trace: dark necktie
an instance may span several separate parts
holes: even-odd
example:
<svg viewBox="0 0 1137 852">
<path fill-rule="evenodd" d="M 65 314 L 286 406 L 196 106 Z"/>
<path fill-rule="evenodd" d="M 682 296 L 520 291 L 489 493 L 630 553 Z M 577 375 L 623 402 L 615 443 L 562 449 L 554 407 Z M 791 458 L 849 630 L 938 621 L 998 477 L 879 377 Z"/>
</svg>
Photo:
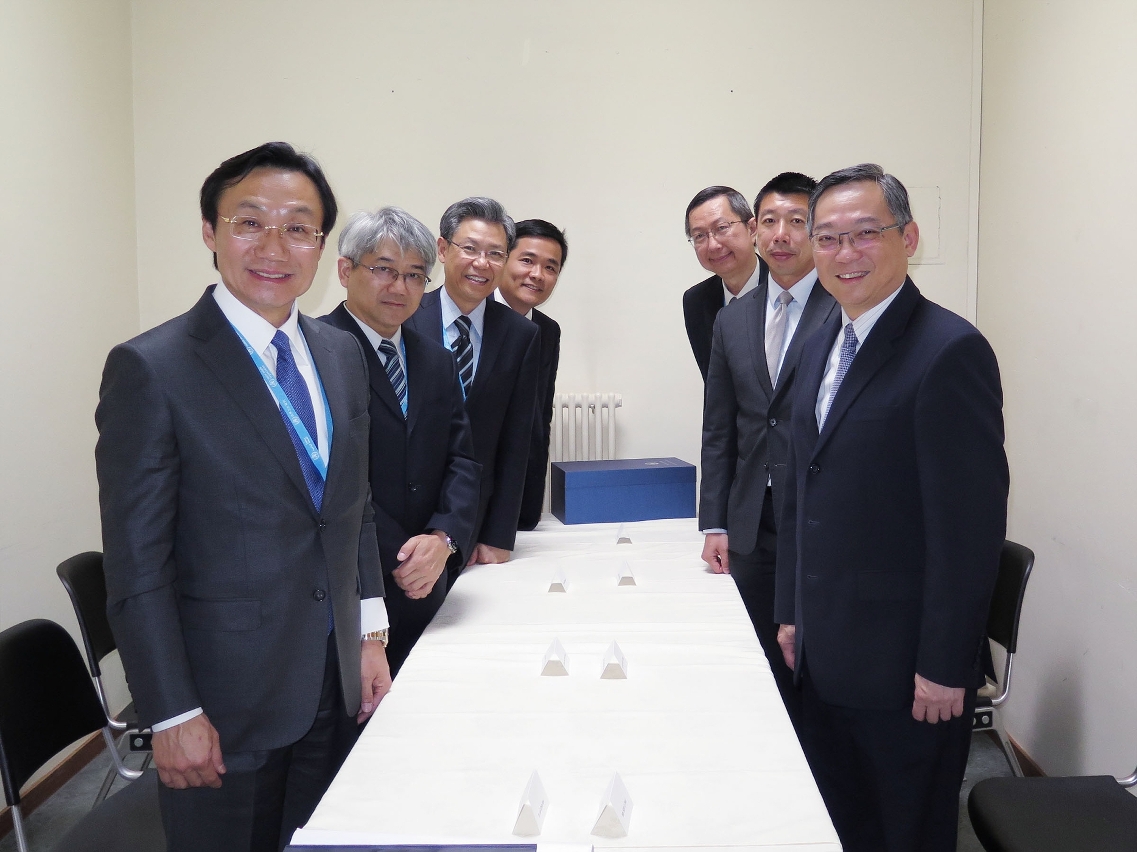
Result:
<svg viewBox="0 0 1137 852">
<path fill-rule="evenodd" d="M 454 322 L 459 337 L 450 345 L 455 356 L 463 388 L 464 395 L 468 396 L 474 378 L 473 355 L 473 349 L 470 336 L 471 320 L 466 315 L 459 315 Z"/>
<path fill-rule="evenodd" d="M 844 336 L 839 356 L 839 361 L 833 383 L 826 404 L 824 417 L 819 425 L 819 429 L 823 427 L 838 391 L 849 368 L 857 352 L 857 338 L 851 321 L 844 326 Z"/>
<path fill-rule="evenodd" d="M 383 338 L 378 347 L 378 352 L 383 357 L 386 373 L 400 405 L 404 418 L 407 414 L 407 382 L 397 351 L 392 341 Z"/>
<path fill-rule="evenodd" d="M 314 412 L 309 390 L 295 363 L 288 338 L 283 332 L 278 330 L 273 337 L 272 343 L 277 352 L 276 379 L 315 444 L 318 440 Z M 281 413 L 298 457 L 304 478 L 316 509 L 321 509 L 325 481 L 318 471 L 283 408 Z"/>
<path fill-rule="evenodd" d="M 777 302 L 765 340 L 765 351 L 769 375 L 772 386 L 776 385 L 779 368 L 779 363 L 788 325 L 788 314 L 789 304 L 793 301 L 793 297 L 787 290 L 782 290 L 778 297 Z"/>
</svg>

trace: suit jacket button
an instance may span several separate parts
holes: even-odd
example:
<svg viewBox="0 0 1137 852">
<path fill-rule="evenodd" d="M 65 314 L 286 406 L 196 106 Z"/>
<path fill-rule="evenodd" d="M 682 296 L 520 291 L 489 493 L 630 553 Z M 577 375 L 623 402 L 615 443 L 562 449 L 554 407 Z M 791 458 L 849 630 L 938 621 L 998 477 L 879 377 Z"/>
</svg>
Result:
<svg viewBox="0 0 1137 852">
<path fill-rule="evenodd" d="M 816 474 L 820 472 L 820 468 L 817 464 L 813 464 L 809 466 L 808 470 L 810 474 Z"/>
<path fill-rule="evenodd" d="M 318 528 L 321 530 L 325 529 L 327 525 L 325 520 L 321 518 L 318 523 Z"/>
<path fill-rule="evenodd" d="M 412 493 L 417 493 L 419 486 L 412 483 L 408 485 L 408 490 Z"/>
<path fill-rule="evenodd" d="M 763 466 L 764 470 L 769 471 L 769 463 L 764 461 Z"/>
<path fill-rule="evenodd" d="M 772 427 L 776 427 L 778 422 L 776 418 L 770 418 L 769 421 L 769 426 Z"/>
<path fill-rule="evenodd" d="M 313 591 L 312 596 L 315 601 L 320 602 L 324 601 L 326 597 L 326 591 L 320 588 L 318 588 Z"/>
</svg>

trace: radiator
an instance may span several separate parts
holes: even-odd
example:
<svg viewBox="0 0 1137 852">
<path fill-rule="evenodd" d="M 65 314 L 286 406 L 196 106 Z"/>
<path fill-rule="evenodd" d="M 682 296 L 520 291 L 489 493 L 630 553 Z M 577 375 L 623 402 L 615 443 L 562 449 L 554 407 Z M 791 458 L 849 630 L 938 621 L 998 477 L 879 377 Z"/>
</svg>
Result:
<svg viewBox="0 0 1137 852">
<path fill-rule="evenodd" d="M 553 416 L 550 439 L 550 463 L 557 461 L 601 460 L 612 459 L 616 457 L 616 409 L 622 407 L 622 395 L 613 393 L 595 394 L 558 394 L 554 395 Z M 547 471 L 544 507 L 545 512 L 551 511 L 551 476 Z"/>
</svg>

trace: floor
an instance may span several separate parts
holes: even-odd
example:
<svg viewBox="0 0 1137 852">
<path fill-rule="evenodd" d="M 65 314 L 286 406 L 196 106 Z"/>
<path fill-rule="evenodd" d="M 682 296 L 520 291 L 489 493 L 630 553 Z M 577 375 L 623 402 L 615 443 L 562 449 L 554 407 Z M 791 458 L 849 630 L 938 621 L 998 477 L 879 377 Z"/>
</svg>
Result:
<svg viewBox="0 0 1137 852">
<path fill-rule="evenodd" d="M 90 807 L 110 766 L 110 760 L 105 751 L 67 783 L 50 799 L 24 821 L 29 835 L 29 845 L 33 852 L 51 849 L 59 839 Z M 1011 771 L 1004 755 L 996 741 L 987 735 L 976 735 L 973 739 L 965 781 L 961 794 L 958 852 L 983 852 L 972 831 L 966 810 L 966 799 L 972 785 L 983 778 L 1011 775 Z M 16 845 L 14 833 L 0 839 L 0 852 L 16 852 Z M 139 755 L 129 755 L 128 764 L 137 767 Z M 124 782 L 117 778 L 111 792 L 120 789 Z"/>
</svg>

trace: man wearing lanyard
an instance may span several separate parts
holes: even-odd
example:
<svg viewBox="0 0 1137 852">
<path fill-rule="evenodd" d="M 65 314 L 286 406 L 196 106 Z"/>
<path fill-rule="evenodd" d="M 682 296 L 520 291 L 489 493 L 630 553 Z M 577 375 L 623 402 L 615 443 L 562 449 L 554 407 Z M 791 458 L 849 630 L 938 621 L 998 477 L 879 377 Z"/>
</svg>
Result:
<svg viewBox="0 0 1137 852">
<path fill-rule="evenodd" d="M 442 215 L 437 250 L 445 273 L 443 286 L 424 295 L 418 311 L 407 320 L 406 326 L 449 347 L 454 354 L 463 389 L 474 442 L 475 458 L 482 467 L 479 507 L 467 564 L 508 562 L 515 540 L 527 468 L 536 396 L 540 346 L 537 326 L 491 298 L 516 237 L 515 224 L 498 201 L 484 197 L 470 197 L 451 205 Z M 448 577 L 451 584 L 458 574 L 454 569 Z"/>
<path fill-rule="evenodd" d="M 284 143 L 268 143 L 224 162 L 206 179 L 201 192 L 202 232 L 221 277 L 189 312 L 112 349 L 105 366 L 96 418 L 100 434 L 96 450 L 108 598 L 108 612 L 141 722 L 154 728 L 154 759 L 161 781 L 159 797 L 169 850 L 277 850 L 306 821 L 357 736 L 358 722 L 368 717 L 391 685 L 385 654 L 387 619 L 366 470 L 368 446 L 368 387 L 365 355 L 353 336 L 297 314 L 296 299 L 309 289 L 337 210 L 334 195 L 317 163 Z"/>
</svg>

